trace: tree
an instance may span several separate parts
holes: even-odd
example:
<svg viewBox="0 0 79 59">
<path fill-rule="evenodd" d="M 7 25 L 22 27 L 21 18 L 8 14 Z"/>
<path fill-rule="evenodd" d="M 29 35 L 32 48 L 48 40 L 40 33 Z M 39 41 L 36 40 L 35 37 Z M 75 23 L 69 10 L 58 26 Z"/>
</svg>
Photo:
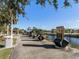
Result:
<svg viewBox="0 0 79 59">
<path fill-rule="evenodd" d="M 0 0 L 0 18 L 1 24 L 10 24 L 11 28 L 11 45 L 10 45 L 12 48 L 13 44 L 13 39 L 12 41 L 13 37 L 13 26 L 14 22 L 17 18 L 17 15 L 21 14 L 24 15 L 24 7 L 26 3 L 28 0 Z"/>
<path fill-rule="evenodd" d="M 51 32 L 52 33 L 56 33 L 56 29 L 52 29 Z"/>
<path fill-rule="evenodd" d="M 13 32 L 13 26 L 12 28 L 13 24 L 14 20 L 16 20 L 17 16 L 20 14 L 22 14 L 24 17 L 25 13 L 24 10 L 25 6 L 29 4 L 30 0 L 0 0 L 0 20 L 1 24 L 10 24 L 11 25 L 12 23 L 11 30 L 11 35 Z M 51 5 L 53 5 L 55 8 L 56 10 L 58 8 L 58 4 L 59 6 L 58 0 L 40 0 L 36 0 L 36 4 L 40 4 L 41 6 L 45 6 L 46 5 L 46 1 Z M 63 5 L 65 7 L 71 6 L 70 2 L 68 1 L 70 0 L 64 0 Z M 72 0 L 75 1 L 77 4 L 79 1 L 79 0 Z"/>
<path fill-rule="evenodd" d="M 6 24 L 12 26 L 10 25 L 16 23 L 17 19 L 17 15 L 21 14 L 24 15 L 24 8 L 25 4 L 29 1 L 27 0 L 0 0 L 0 18 L 1 24 Z M 12 27 L 11 34 L 13 32 L 13 28 Z"/>
<path fill-rule="evenodd" d="M 11 22 L 13 22 L 15 20 L 16 21 L 16 17 L 17 17 L 17 15 L 21 14 L 24 15 L 25 13 L 24 13 L 24 7 L 25 7 L 25 5 L 28 5 L 30 3 L 30 0 L 0 0 L 0 19 L 2 23 L 1 24 L 3 23 L 4 24 L 4 23 L 11 24 Z M 36 0 L 36 4 L 40 4 L 41 6 L 45 6 L 47 1 L 50 5 L 53 5 L 55 7 L 56 10 L 58 8 L 58 5 L 59 5 L 58 2 L 59 2 L 58 0 Z M 71 5 L 70 1 L 69 0 L 64 0 L 64 2 L 62 2 L 64 7 L 67 7 Z M 72 0 L 77 3 L 79 2 L 79 0 Z M 1 20 L 1 18 L 3 19 Z M 15 19 L 13 20 L 13 19 Z M 4 20 L 3 20 L 4 19 Z M 3 22 L 2 21 L 3 21 Z"/>
<path fill-rule="evenodd" d="M 27 5 L 32 1 L 28 0 L 0 0 L 0 19 L 3 15 L 4 19 L 6 19 L 5 23 L 6 22 L 10 23 L 14 20 L 11 20 L 11 18 L 14 19 L 16 19 L 17 15 L 21 14 L 24 15 L 25 14 L 24 9 L 25 5 Z M 58 7 L 59 3 L 58 2 L 60 1 L 56 0 L 36 0 L 36 4 L 40 4 L 41 6 L 45 6 L 47 1 L 49 4 L 54 6 L 56 10 Z M 71 5 L 70 1 L 68 0 L 64 0 L 64 2 L 62 2 L 64 7 L 67 7 Z M 79 0 L 72 0 L 75 1 L 77 4 L 79 1 Z M 2 12 L 4 13 L 1 13 Z M 2 18 L 2 20 L 3 20 L 3 19 Z"/>
<path fill-rule="evenodd" d="M 33 27 L 32 32 L 32 33 L 37 34 L 44 34 L 44 30 L 36 28 L 37 27 Z"/>
<path fill-rule="evenodd" d="M 47 5 L 46 4 L 47 1 L 49 4 L 54 6 L 55 8 L 56 9 L 57 9 L 59 4 L 59 0 L 37 0 L 37 4 L 39 4 L 43 6 Z M 71 2 L 68 0 L 64 0 L 64 2 L 62 2 L 64 7 L 66 7 L 71 6 Z M 77 2 L 78 4 L 79 0 L 73 0 L 76 4 Z"/>
<path fill-rule="evenodd" d="M 0 25 L 3 25 L 7 27 L 7 35 L 9 35 L 9 27 L 11 26 L 11 22 L 9 14 L 7 9 L 5 8 L 6 9 L 1 9 L 0 16 Z M 17 23 L 17 19 L 15 17 L 13 20 L 13 24 Z"/>
</svg>

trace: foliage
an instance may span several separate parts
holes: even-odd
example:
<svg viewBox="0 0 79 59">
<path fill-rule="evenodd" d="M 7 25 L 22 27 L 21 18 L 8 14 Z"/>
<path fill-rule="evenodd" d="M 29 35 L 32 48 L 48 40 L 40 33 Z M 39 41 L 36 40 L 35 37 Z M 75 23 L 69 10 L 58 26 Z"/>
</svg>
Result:
<svg viewBox="0 0 79 59">
<path fill-rule="evenodd" d="M 38 29 L 35 27 L 33 27 L 32 32 L 32 33 L 37 34 L 42 34 L 42 32 L 43 34 L 42 29 Z"/>
<path fill-rule="evenodd" d="M 51 31 L 48 30 L 45 30 L 34 27 L 33 26 L 32 33 L 35 34 L 44 34 Z"/>
<path fill-rule="evenodd" d="M 54 6 L 56 10 L 57 8 L 58 10 L 59 0 L 37 0 L 36 4 L 41 4 L 39 5 L 45 6 L 46 4 L 47 1 L 49 4 Z M 71 2 L 68 0 L 64 0 L 64 2 L 62 2 L 64 7 L 66 7 L 71 6 Z M 73 0 L 76 4 L 77 2 L 78 4 L 79 0 Z"/>
<path fill-rule="evenodd" d="M 23 11 L 24 10 L 24 6 L 26 2 L 25 0 L 0 0 L 0 24 L 4 24 L 5 22 L 6 24 L 10 24 L 12 20 L 11 20 L 11 17 L 13 17 L 13 23 L 16 23 L 17 22 L 17 19 L 16 16 L 17 14 L 24 14 L 24 11 Z M 12 16 L 12 15 L 14 15 Z"/>
<path fill-rule="evenodd" d="M 14 33 L 17 34 L 26 34 L 26 30 L 25 29 L 15 28 L 17 27 L 13 28 Z"/>
<path fill-rule="evenodd" d="M 56 33 L 56 29 L 52 29 L 51 32 L 52 33 Z"/>
<path fill-rule="evenodd" d="M 13 45 L 16 44 L 16 40 L 18 39 L 14 38 L 13 39 Z"/>
<path fill-rule="evenodd" d="M 5 27 L 6 26 L 0 25 L 0 32 L 3 31 L 4 31 Z"/>
<path fill-rule="evenodd" d="M 18 16 L 20 14 L 25 15 L 24 9 L 26 5 L 30 4 L 31 0 L 0 0 L 0 24 L 4 24 L 5 23 L 9 24 L 11 22 L 10 18 L 11 20 L 11 14 L 12 14 L 14 18 L 13 17 L 15 23 L 17 20 L 16 16 L 17 18 L 17 14 Z M 49 2 L 49 4 L 54 6 L 56 10 L 58 8 L 59 2 L 58 0 L 36 0 L 36 4 L 40 4 L 41 6 L 45 6 L 47 1 L 48 4 Z M 71 5 L 70 1 L 68 0 L 64 0 L 64 2 L 62 2 L 64 7 L 67 7 Z M 75 1 L 77 4 L 79 1 L 79 0 L 72 0 Z"/>
<path fill-rule="evenodd" d="M 16 24 L 18 20 L 17 21 L 17 16 L 20 14 L 24 15 L 24 7 L 27 3 L 28 5 L 28 0 L 0 0 L 0 25 L 5 25 L 5 23 L 7 27 L 7 24 L 10 28 L 11 24 Z M 12 29 L 10 30 L 12 31 Z M 8 34 L 8 31 L 7 32 Z M 13 32 L 11 32 L 11 33 L 12 33 Z"/>
<path fill-rule="evenodd" d="M 0 36 L 0 44 L 2 45 L 4 41 L 4 37 L 2 36 Z"/>
<path fill-rule="evenodd" d="M 24 9 L 26 5 L 30 4 L 31 0 L 0 0 L 0 25 L 4 24 L 9 25 L 10 25 L 13 20 L 14 25 L 15 24 L 16 24 L 18 20 L 17 19 L 17 15 L 18 17 L 21 13 L 24 17 L 25 13 Z M 56 10 L 57 8 L 58 10 L 59 0 L 36 0 L 36 4 L 38 4 L 42 6 L 45 6 L 47 2 L 48 4 L 49 2 L 49 4 L 54 6 Z M 71 6 L 71 2 L 69 0 L 65 0 L 63 1 L 65 2 L 61 1 L 62 2 L 64 7 L 66 7 Z M 76 4 L 77 2 L 78 4 L 79 0 L 71 0 L 74 1 Z M 11 20 L 11 18 L 12 18 L 12 19 Z"/>
<path fill-rule="evenodd" d="M 19 29 L 19 33 L 22 34 L 26 34 L 26 30 L 22 29 Z"/>
</svg>

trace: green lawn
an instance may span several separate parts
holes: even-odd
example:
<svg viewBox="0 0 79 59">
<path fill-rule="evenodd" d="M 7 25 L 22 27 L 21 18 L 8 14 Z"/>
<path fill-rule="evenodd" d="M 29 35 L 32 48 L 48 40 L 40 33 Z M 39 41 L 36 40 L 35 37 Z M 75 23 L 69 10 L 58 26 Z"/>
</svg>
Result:
<svg viewBox="0 0 79 59">
<path fill-rule="evenodd" d="M 9 58 L 9 54 L 11 53 L 11 48 L 7 49 L 0 50 L 0 59 L 5 59 Z"/>
<path fill-rule="evenodd" d="M 72 49 L 73 48 L 75 48 L 79 49 L 79 45 L 77 45 L 71 44 Z"/>
<path fill-rule="evenodd" d="M 11 53 L 11 48 L 7 49 L 0 50 L 0 59 L 7 59 L 8 58 L 10 53 Z M 4 39 L 3 41 L 1 37 L 0 40 L 0 48 L 2 48 L 4 41 Z M 13 38 L 13 44 L 16 44 L 16 38 Z"/>
</svg>

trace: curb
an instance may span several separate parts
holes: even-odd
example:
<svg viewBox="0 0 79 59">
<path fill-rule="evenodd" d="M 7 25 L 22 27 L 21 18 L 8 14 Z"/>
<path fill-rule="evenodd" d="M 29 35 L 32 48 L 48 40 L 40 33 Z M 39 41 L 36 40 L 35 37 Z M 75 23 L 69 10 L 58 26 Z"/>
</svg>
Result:
<svg viewBox="0 0 79 59">
<path fill-rule="evenodd" d="M 11 57 L 15 48 L 19 43 L 15 43 L 17 44 L 13 45 L 11 52 L 9 55 L 10 56 L 6 59 L 11 59 Z"/>
<path fill-rule="evenodd" d="M 11 59 L 11 55 L 12 55 L 14 48 L 14 46 L 11 50 L 11 51 L 7 59 Z"/>
</svg>

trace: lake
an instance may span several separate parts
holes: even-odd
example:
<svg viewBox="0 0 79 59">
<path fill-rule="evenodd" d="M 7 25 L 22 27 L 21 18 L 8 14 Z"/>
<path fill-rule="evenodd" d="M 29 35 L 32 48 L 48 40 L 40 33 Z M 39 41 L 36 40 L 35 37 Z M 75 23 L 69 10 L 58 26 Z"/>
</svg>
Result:
<svg viewBox="0 0 79 59">
<path fill-rule="evenodd" d="M 68 37 L 64 37 L 64 39 L 68 41 L 72 44 L 79 45 L 79 38 Z M 50 35 L 48 35 L 48 39 L 53 40 L 55 40 L 56 36 Z"/>
</svg>

